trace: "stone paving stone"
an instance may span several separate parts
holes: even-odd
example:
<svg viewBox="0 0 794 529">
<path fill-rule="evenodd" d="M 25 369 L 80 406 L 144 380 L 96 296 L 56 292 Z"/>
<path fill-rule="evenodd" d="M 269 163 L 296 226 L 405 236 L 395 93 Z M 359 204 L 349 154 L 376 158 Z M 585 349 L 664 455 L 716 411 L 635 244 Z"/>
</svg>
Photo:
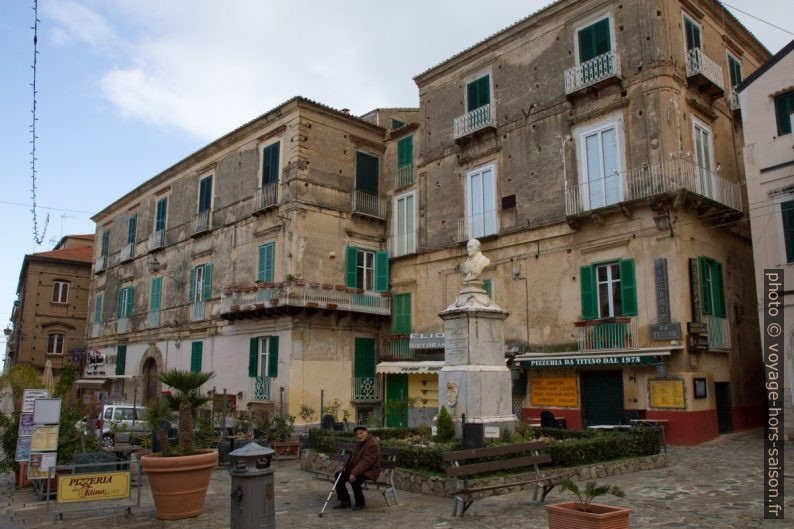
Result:
<svg viewBox="0 0 794 529">
<path fill-rule="evenodd" d="M 607 482 L 623 487 L 626 498 L 608 498 L 605 502 L 632 507 L 631 527 L 642 529 L 681 528 L 718 529 L 790 528 L 794 523 L 762 522 L 762 438 L 760 430 L 726 436 L 696 447 L 670 447 L 670 467 L 609 477 Z M 452 499 L 398 491 L 399 505 L 387 507 L 381 494 L 374 491 L 366 492 L 367 508 L 359 512 L 331 510 L 331 502 L 323 518 L 317 516 L 331 487 L 329 482 L 314 479 L 311 474 L 300 470 L 297 461 L 275 461 L 276 523 L 279 528 L 333 529 L 354 527 L 380 529 L 543 529 L 547 527 L 544 506 L 531 501 L 531 492 L 521 492 L 491 497 L 475 502 L 463 520 L 451 516 Z M 213 473 L 204 514 L 193 519 L 170 522 L 157 521 L 148 487 L 143 483 L 141 508 L 134 508 L 132 516 L 126 517 L 119 509 L 93 513 L 65 515 L 63 522 L 54 522 L 52 515 L 44 512 L 44 503 L 29 490 L 14 491 L 11 475 L 0 477 L 0 529 L 56 528 L 125 529 L 161 528 L 178 529 L 223 529 L 229 527 L 230 476 L 225 468 L 218 468 Z M 786 451 L 787 477 L 785 484 L 789 498 L 786 503 L 788 518 L 794 520 L 794 444 L 789 444 Z M 569 499 L 555 491 L 546 498 L 551 503 Z"/>
</svg>

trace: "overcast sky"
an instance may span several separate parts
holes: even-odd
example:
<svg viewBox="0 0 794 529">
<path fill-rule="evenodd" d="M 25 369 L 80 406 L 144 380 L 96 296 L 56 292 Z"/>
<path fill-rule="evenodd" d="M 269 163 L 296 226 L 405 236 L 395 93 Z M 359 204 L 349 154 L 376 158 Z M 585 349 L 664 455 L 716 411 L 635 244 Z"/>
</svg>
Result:
<svg viewBox="0 0 794 529">
<path fill-rule="evenodd" d="M 38 206 L 39 227 L 48 211 L 51 219 L 41 246 L 34 245 L 31 212 L 30 140 L 33 21 L 32 0 L 0 0 L 0 116 L 0 155 L 4 161 L 4 192 L 0 197 L 0 225 L 5 236 L 0 262 L 0 327 L 8 322 L 24 254 L 49 249 L 63 234 L 95 232 L 90 216 L 149 178 L 214 139 L 293 96 L 302 95 L 336 108 L 349 108 L 357 116 L 377 107 L 418 106 L 418 96 L 412 77 L 548 4 L 549 0 L 498 0 L 485 5 L 467 0 L 403 0 L 399 2 L 324 0 L 282 2 L 273 0 L 40 0 L 38 44 Z M 790 0 L 730 0 L 729 4 L 794 32 Z M 793 36 L 733 11 L 773 54 L 790 41 Z M 0 356 L 5 350 L 0 336 Z"/>
</svg>

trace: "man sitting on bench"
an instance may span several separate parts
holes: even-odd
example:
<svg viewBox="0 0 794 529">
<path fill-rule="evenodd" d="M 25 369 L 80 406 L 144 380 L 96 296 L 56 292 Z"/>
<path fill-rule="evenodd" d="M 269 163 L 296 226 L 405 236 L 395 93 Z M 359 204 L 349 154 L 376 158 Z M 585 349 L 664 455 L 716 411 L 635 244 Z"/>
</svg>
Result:
<svg viewBox="0 0 794 529">
<path fill-rule="evenodd" d="M 365 480 L 377 480 L 381 470 L 381 457 L 379 445 L 376 439 L 368 434 L 367 426 L 356 426 L 354 430 L 357 440 L 350 458 L 341 471 L 337 473 L 336 493 L 340 503 L 333 508 L 351 508 L 350 497 L 346 487 L 346 482 L 349 481 L 353 490 L 355 502 L 352 511 L 364 509 L 365 501 L 361 486 Z"/>
</svg>

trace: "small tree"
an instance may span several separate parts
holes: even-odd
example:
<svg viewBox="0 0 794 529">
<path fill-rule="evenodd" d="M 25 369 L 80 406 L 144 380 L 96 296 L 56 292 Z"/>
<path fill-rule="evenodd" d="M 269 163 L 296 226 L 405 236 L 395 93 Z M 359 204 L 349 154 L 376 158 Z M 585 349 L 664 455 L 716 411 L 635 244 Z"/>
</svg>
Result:
<svg viewBox="0 0 794 529">
<path fill-rule="evenodd" d="M 179 415 L 178 446 L 180 455 L 188 455 L 194 453 L 193 438 L 193 427 L 194 409 L 209 401 L 209 397 L 201 397 L 198 392 L 199 388 L 215 376 L 214 372 L 196 372 L 172 369 L 167 371 L 157 373 L 156 377 L 158 381 L 174 389 L 176 392 L 167 397 L 167 401 L 172 409 L 178 410 Z"/>
<path fill-rule="evenodd" d="M 171 455 L 172 451 L 168 439 L 166 429 L 170 426 L 169 419 L 171 411 L 170 407 L 165 399 L 152 399 L 148 404 L 144 414 L 144 418 L 150 426 L 157 438 L 163 456 Z"/>
<path fill-rule="evenodd" d="M 619 487 L 610 485 L 597 485 L 595 481 L 588 481 L 583 492 L 579 488 L 569 477 L 560 482 L 561 491 L 568 491 L 576 495 L 579 501 L 576 506 L 577 510 L 588 512 L 592 512 L 591 503 L 597 497 L 605 495 L 612 495 L 618 497 L 624 497 L 624 492 Z"/>
<path fill-rule="evenodd" d="M 439 412 L 437 420 L 437 434 L 436 436 L 438 441 L 447 441 L 453 439 L 455 434 L 454 429 L 454 425 L 452 417 L 446 409 L 446 408 L 442 406 Z"/>
</svg>

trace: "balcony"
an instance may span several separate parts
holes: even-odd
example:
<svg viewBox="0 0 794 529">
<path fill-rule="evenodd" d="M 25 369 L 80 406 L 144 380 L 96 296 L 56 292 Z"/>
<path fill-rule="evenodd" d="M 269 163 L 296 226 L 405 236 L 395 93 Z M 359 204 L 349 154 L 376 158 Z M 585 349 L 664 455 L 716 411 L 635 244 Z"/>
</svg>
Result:
<svg viewBox="0 0 794 529">
<path fill-rule="evenodd" d="M 458 219 L 457 242 L 465 242 L 472 238 L 481 238 L 498 234 L 499 225 L 498 210 L 492 210 L 470 216 L 462 217 Z"/>
<path fill-rule="evenodd" d="M 128 332 L 130 325 L 130 319 L 127 317 L 122 317 L 117 320 L 117 334 L 124 334 Z"/>
<path fill-rule="evenodd" d="M 352 381 L 352 401 L 357 402 L 379 402 L 382 398 L 382 388 L 381 379 L 375 375 L 370 377 L 354 377 Z"/>
<path fill-rule="evenodd" d="M 727 318 L 712 316 L 703 316 L 706 320 L 708 333 L 709 348 L 724 349 L 728 349 L 731 347 L 730 334 Z"/>
<path fill-rule="evenodd" d="M 208 303 L 205 301 L 198 301 L 196 302 L 190 303 L 190 321 L 196 322 L 204 320 Z"/>
<path fill-rule="evenodd" d="M 161 324 L 161 314 L 159 310 L 154 311 L 150 311 L 147 315 L 146 326 L 149 329 L 158 328 Z"/>
<path fill-rule="evenodd" d="M 50 302 L 49 305 L 49 314 L 64 315 L 68 314 L 69 308 L 68 303 Z"/>
<path fill-rule="evenodd" d="M 161 229 L 154 232 L 149 235 L 147 242 L 147 247 L 149 252 L 153 252 L 158 250 L 164 248 L 166 244 L 166 234 L 165 229 Z"/>
<path fill-rule="evenodd" d="M 724 93 L 723 75 L 721 66 L 709 57 L 699 48 L 692 48 L 686 55 L 686 75 L 689 82 L 702 93 L 712 97 L 712 98 L 720 96 Z"/>
<path fill-rule="evenodd" d="M 728 101 L 729 107 L 732 111 L 736 111 L 740 110 L 739 92 L 736 85 L 730 88 Z"/>
<path fill-rule="evenodd" d="M 453 126 L 453 135 L 455 140 L 459 139 L 474 133 L 483 129 L 496 127 L 496 117 L 494 104 L 492 103 L 480 107 L 454 119 Z"/>
<path fill-rule="evenodd" d="M 66 355 L 62 354 L 50 353 L 45 353 L 45 361 L 49 361 L 52 368 L 61 368 L 65 366 L 68 362 Z"/>
<path fill-rule="evenodd" d="M 193 232 L 192 236 L 198 236 L 207 232 L 212 229 L 212 210 L 206 210 L 200 212 L 195 216 L 193 228 Z"/>
<path fill-rule="evenodd" d="M 416 253 L 417 243 L 416 245 L 417 237 L 417 233 L 414 229 L 412 232 L 395 236 L 389 238 L 388 243 L 388 248 L 389 256 L 393 258 Z"/>
<path fill-rule="evenodd" d="M 102 272 L 106 269 L 107 265 L 107 255 L 103 255 L 95 260 L 94 265 L 94 273 L 98 273 Z"/>
<path fill-rule="evenodd" d="M 376 195 L 354 189 L 352 200 L 352 213 L 383 220 L 385 219 L 385 209 L 383 201 Z"/>
<path fill-rule="evenodd" d="M 396 190 L 413 185 L 414 181 L 413 170 L 412 164 L 407 166 L 401 167 L 396 169 L 395 178 L 395 190 Z"/>
<path fill-rule="evenodd" d="M 413 359 L 414 355 L 413 351 L 409 348 L 409 338 L 405 337 L 406 338 L 390 338 L 387 344 L 387 351 L 385 355 L 385 359 L 392 360 L 406 360 Z"/>
<path fill-rule="evenodd" d="M 129 243 L 124 245 L 121 250 L 119 254 L 118 262 L 123 263 L 132 260 L 134 256 L 134 243 Z"/>
<path fill-rule="evenodd" d="M 588 320 L 576 322 L 575 326 L 578 332 L 578 341 L 579 351 L 620 350 L 632 350 L 637 349 L 638 337 L 638 327 L 637 318 L 631 317 L 621 317 L 599 320 Z"/>
<path fill-rule="evenodd" d="M 739 185 L 726 179 L 688 159 L 674 158 L 618 173 L 602 178 L 567 187 L 565 194 L 567 216 L 574 216 L 621 203 L 625 203 L 656 196 L 674 193 L 685 190 L 738 212 L 742 212 L 741 194 Z"/>
<path fill-rule="evenodd" d="M 607 81 L 614 79 L 620 80 L 621 74 L 621 66 L 619 54 L 613 50 L 593 58 L 571 68 L 564 72 L 565 90 L 566 95 L 570 95 L 588 87 L 596 87 L 603 84 Z"/>
<path fill-rule="evenodd" d="M 262 376 L 258 376 L 250 379 L 251 381 L 250 393 L 252 401 L 267 401 L 272 400 L 271 397 L 272 377 Z"/>
<path fill-rule="evenodd" d="M 91 338 L 96 338 L 100 336 L 101 324 L 99 323 L 94 323 L 92 324 L 91 333 Z"/>
<path fill-rule="evenodd" d="M 342 311 L 381 315 L 386 316 L 390 315 L 390 298 L 385 293 L 348 288 L 340 285 L 324 284 L 302 281 L 289 284 L 285 283 L 263 283 L 257 286 L 224 289 L 221 300 L 221 315 L 226 319 L 236 319 L 250 316 L 252 312 L 257 313 L 286 308 L 299 308 Z"/>
<path fill-rule="evenodd" d="M 263 213 L 268 210 L 278 206 L 278 182 L 265 185 L 256 192 L 253 199 L 253 214 L 256 215 Z"/>
</svg>

